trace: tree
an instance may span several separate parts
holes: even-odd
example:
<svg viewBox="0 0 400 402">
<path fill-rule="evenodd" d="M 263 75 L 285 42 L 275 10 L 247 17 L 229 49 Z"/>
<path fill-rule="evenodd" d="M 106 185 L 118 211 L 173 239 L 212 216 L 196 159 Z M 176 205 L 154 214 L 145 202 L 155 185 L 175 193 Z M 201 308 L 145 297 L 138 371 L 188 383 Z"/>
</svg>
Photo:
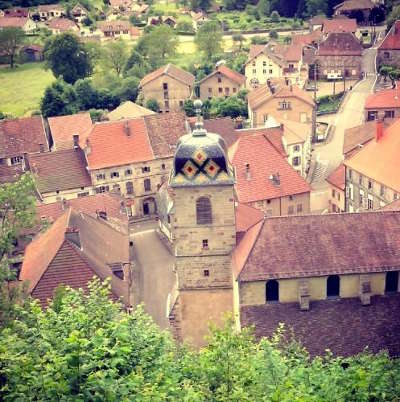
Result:
<svg viewBox="0 0 400 402">
<path fill-rule="evenodd" d="M 106 69 L 111 69 L 119 76 L 121 75 L 128 59 L 128 50 L 125 42 L 121 39 L 117 39 L 106 43 L 103 48 L 102 60 L 104 65 Z"/>
<path fill-rule="evenodd" d="M 273 11 L 271 14 L 270 19 L 271 17 L 271 22 L 275 23 L 279 23 L 280 19 L 280 16 L 278 12 L 277 11 Z"/>
<path fill-rule="evenodd" d="M 324 0 L 306 0 L 306 7 L 307 13 L 309 16 L 313 16 L 317 15 L 322 14 L 326 15 L 328 12 L 328 3 Z"/>
<path fill-rule="evenodd" d="M 194 33 L 194 29 L 192 24 L 190 21 L 184 20 L 180 20 L 182 21 L 178 21 L 176 29 L 178 32 L 193 33 Z"/>
<path fill-rule="evenodd" d="M 211 0 L 190 0 L 190 8 L 195 11 L 201 10 L 206 12 L 210 7 L 211 5 Z"/>
<path fill-rule="evenodd" d="M 222 52 L 222 42 L 223 36 L 222 31 L 218 22 L 216 21 L 208 21 L 201 26 L 198 31 L 195 38 L 195 42 L 198 50 L 204 52 L 206 58 L 209 59 L 214 55 L 218 54 Z"/>
<path fill-rule="evenodd" d="M 59 79 L 46 88 L 44 95 L 41 101 L 41 111 L 44 117 L 58 116 L 62 115 L 66 115 L 76 113 L 79 109 L 76 103 L 76 94 L 74 89 L 71 85 L 66 83 L 60 79 Z"/>
<path fill-rule="evenodd" d="M 22 44 L 24 42 L 25 34 L 23 30 L 19 28 L 12 27 L 8 27 L 0 30 L 0 53 L 8 57 L 9 59 L 10 68 L 14 68 L 15 57 L 19 48 Z"/>
<path fill-rule="evenodd" d="M 276 30 L 270 30 L 269 35 L 270 38 L 272 39 L 276 39 L 278 38 L 278 34 Z"/>
<path fill-rule="evenodd" d="M 86 46 L 80 41 L 78 37 L 72 33 L 65 33 L 49 38 L 46 42 L 44 48 L 45 66 L 51 70 L 56 77 L 62 77 L 64 81 L 71 84 L 80 78 L 84 78 L 90 76 L 93 70 L 92 61 L 90 55 Z"/>
<path fill-rule="evenodd" d="M 153 111 L 157 113 L 160 111 L 160 107 L 157 101 L 158 100 L 152 99 L 148 99 L 146 103 L 146 108 Z"/>
<path fill-rule="evenodd" d="M 258 4 L 257 5 L 257 9 L 260 15 L 267 16 L 271 15 L 270 14 L 270 4 L 269 0 L 259 0 Z"/>
<path fill-rule="evenodd" d="M 232 96 L 227 98 L 213 98 L 211 101 L 211 108 L 210 112 L 212 116 L 219 117 L 224 117 L 228 116 L 234 118 L 241 116 L 246 118 L 248 113 L 247 105 L 246 101 L 241 98 L 237 96 Z"/>
<path fill-rule="evenodd" d="M 400 19 L 400 5 L 396 5 L 392 10 L 388 16 L 386 22 L 387 26 L 387 30 L 389 30 L 396 20 Z"/>
<path fill-rule="evenodd" d="M 241 34 L 235 34 L 231 36 L 233 37 L 232 38 L 233 42 L 237 48 L 238 51 L 240 52 L 242 50 L 243 44 L 245 41 L 245 37 Z"/>
<path fill-rule="evenodd" d="M 190 99 L 188 99 L 184 101 L 184 104 L 183 109 L 187 117 L 192 117 L 196 115 L 193 101 Z"/>
<path fill-rule="evenodd" d="M 131 53 L 126 63 L 124 70 L 124 76 L 134 76 L 140 78 L 144 77 L 147 73 L 151 71 L 151 67 L 148 61 L 144 57 L 141 53 L 140 53 L 134 48 Z"/>
</svg>

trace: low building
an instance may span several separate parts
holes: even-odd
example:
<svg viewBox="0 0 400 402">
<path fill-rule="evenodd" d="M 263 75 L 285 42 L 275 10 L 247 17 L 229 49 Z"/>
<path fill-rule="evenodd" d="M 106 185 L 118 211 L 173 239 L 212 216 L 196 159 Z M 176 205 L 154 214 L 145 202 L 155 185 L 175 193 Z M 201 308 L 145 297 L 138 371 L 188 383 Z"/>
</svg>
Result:
<svg viewBox="0 0 400 402">
<path fill-rule="evenodd" d="M 177 23 L 174 17 L 170 16 L 150 16 L 152 17 L 148 17 L 147 25 L 150 26 L 163 25 L 167 25 L 172 28 L 175 28 Z"/>
<path fill-rule="evenodd" d="M 47 24 L 48 29 L 54 34 L 56 35 L 62 33 L 71 31 L 72 32 L 79 32 L 79 28 L 74 21 L 71 20 L 66 18 L 60 18 L 56 17 L 49 20 Z"/>
<path fill-rule="evenodd" d="M 21 28 L 26 34 L 32 33 L 36 30 L 37 26 L 35 22 L 29 18 L 25 17 L 4 17 L 0 18 L 0 30 L 4 28 Z"/>
<path fill-rule="evenodd" d="M 319 79 L 339 79 L 346 77 L 353 79 L 357 79 L 361 76 L 362 70 L 362 58 L 363 48 L 359 40 L 355 37 L 353 33 L 347 32 L 337 32 L 327 34 L 326 39 L 321 42 L 316 53 L 316 59 L 318 64 L 317 73 Z"/>
<path fill-rule="evenodd" d="M 323 34 L 327 36 L 333 33 L 350 33 L 355 35 L 357 28 L 357 23 L 356 19 L 344 18 L 336 18 L 332 19 L 324 19 L 322 29 Z"/>
<path fill-rule="evenodd" d="M 88 17 L 88 10 L 83 6 L 79 3 L 78 3 L 72 8 L 71 13 L 71 15 L 75 22 L 77 23 L 81 23 L 84 19 Z"/>
<path fill-rule="evenodd" d="M 132 119 L 144 116 L 155 114 L 156 113 L 139 105 L 131 101 L 126 101 L 116 108 L 107 114 L 107 120 L 114 121 L 126 119 Z"/>
<path fill-rule="evenodd" d="M 237 95 L 240 90 L 245 88 L 246 81 L 246 77 L 239 73 L 230 69 L 224 65 L 219 65 L 213 72 L 199 81 L 199 89 L 200 99 L 205 100 L 215 97 L 226 97 L 234 95 Z"/>
<path fill-rule="evenodd" d="M 131 8 L 133 4 L 133 1 L 131 0 L 110 0 L 110 4 L 111 8 L 115 11 L 129 11 Z"/>
<path fill-rule="evenodd" d="M 11 17 L 16 18 L 14 17 L 23 18 L 27 18 L 31 16 L 31 14 L 29 8 L 25 7 L 11 7 L 13 8 L 3 9 L 5 10 L 0 10 L 0 17 Z"/>
<path fill-rule="evenodd" d="M 379 209 L 399 198 L 400 189 L 399 161 L 398 152 L 400 145 L 400 136 L 397 134 L 400 127 L 400 121 L 399 119 L 385 129 L 382 121 L 377 120 L 375 138 L 366 143 L 359 151 L 344 161 L 346 172 L 346 210 L 348 212 Z"/>
<path fill-rule="evenodd" d="M 48 4 L 46 5 L 39 5 L 37 9 L 39 16 L 41 21 L 46 21 L 50 20 L 54 18 L 61 18 L 65 15 L 65 11 L 64 7 L 59 4 Z"/>
<path fill-rule="evenodd" d="M 195 78 L 192 74 L 171 64 L 166 65 L 146 75 L 140 82 L 139 87 L 143 95 L 144 103 L 150 100 L 156 100 L 162 112 L 179 111 L 182 109 L 185 100 L 190 99 L 193 93 Z"/>
<path fill-rule="evenodd" d="M 196 31 L 206 22 L 210 20 L 209 19 L 206 13 L 202 11 L 197 12 L 191 11 L 190 14 L 192 18 L 193 29 Z"/>
<path fill-rule="evenodd" d="M 102 34 L 105 39 L 120 38 L 129 39 L 133 36 L 137 36 L 137 28 L 131 26 L 130 21 L 118 20 L 111 21 L 101 21 L 98 23 L 98 27 Z M 135 28 L 134 30 L 131 28 Z"/>
<path fill-rule="evenodd" d="M 26 159 L 27 166 L 34 176 L 38 198 L 42 203 L 51 203 L 65 199 L 68 200 L 73 198 L 82 197 L 93 194 L 93 189 L 84 153 L 80 148 L 72 149 L 29 155 Z"/>
<path fill-rule="evenodd" d="M 361 22 L 369 22 L 369 19 L 372 9 L 376 7 L 376 4 L 369 0 L 345 0 L 344 2 L 340 3 L 333 7 L 334 11 L 334 15 L 338 16 L 341 15 L 346 16 L 350 18 L 357 18 Z"/>
<path fill-rule="evenodd" d="M 328 203 L 329 204 L 328 211 L 331 213 L 336 213 L 345 212 L 345 166 L 341 163 L 337 168 L 332 171 L 326 179 L 328 183 L 330 188 Z"/>
<path fill-rule="evenodd" d="M 364 111 L 365 109 L 365 120 L 368 121 L 379 119 L 391 119 L 400 117 L 400 107 L 399 90 L 396 83 L 396 88 L 394 88 L 380 91 L 369 95 L 365 102 Z"/>
<path fill-rule="evenodd" d="M 376 62 L 378 68 L 383 65 L 390 65 L 400 67 L 400 22 L 399 20 L 394 23 L 384 39 L 378 47 L 377 51 L 377 55 Z"/>
<path fill-rule="evenodd" d="M 76 146 L 79 146 L 78 139 L 84 144 L 92 128 L 93 124 L 89 112 L 84 113 L 80 113 L 72 115 L 49 117 L 48 120 L 48 125 L 52 141 L 51 149 L 54 151 L 59 150 L 72 149 Z"/>
<path fill-rule="evenodd" d="M 43 61 L 44 57 L 43 52 L 43 48 L 42 46 L 33 44 L 34 45 L 28 45 L 21 48 L 20 53 L 20 57 L 23 62 L 38 62 Z"/>
</svg>

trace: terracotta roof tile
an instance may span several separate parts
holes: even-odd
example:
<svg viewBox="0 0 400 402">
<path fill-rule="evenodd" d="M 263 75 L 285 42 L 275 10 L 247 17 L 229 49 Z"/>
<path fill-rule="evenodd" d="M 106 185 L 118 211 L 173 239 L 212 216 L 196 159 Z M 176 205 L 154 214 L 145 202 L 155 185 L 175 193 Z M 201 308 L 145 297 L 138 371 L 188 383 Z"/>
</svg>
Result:
<svg viewBox="0 0 400 402">
<path fill-rule="evenodd" d="M 360 151 L 344 161 L 346 166 L 398 192 L 400 192 L 400 160 L 399 156 L 400 142 L 400 137 L 398 134 L 400 127 L 400 119 L 397 119 L 394 123 L 384 130 L 383 137 L 377 141 L 375 138 L 368 142 Z"/>
<path fill-rule="evenodd" d="M 9 183 L 16 181 L 21 174 L 23 173 L 23 169 L 21 164 L 13 165 L 9 166 L 4 164 L 0 164 L 0 184 Z"/>
<path fill-rule="evenodd" d="M 131 25 L 129 21 L 119 20 L 108 20 L 106 21 L 99 21 L 97 24 L 99 29 L 103 32 L 112 32 L 117 31 L 126 30 L 130 31 Z"/>
<path fill-rule="evenodd" d="M 345 189 L 345 166 L 341 163 L 337 168 L 332 171 L 326 179 L 327 182 L 344 191 Z"/>
<path fill-rule="evenodd" d="M 341 18 L 338 18 L 334 19 L 326 19 L 323 23 L 323 27 L 322 31 L 326 34 L 333 33 L 338 33 L 342 32 L 351 33 L 355 33 L 357 29 L 357 23 L 356 19 L 351 19 L 347 18 L 343 19 Z"/>
<path fill-rule="evenodd" d="M 296 172 L 263 134 L 241 136 L 238 140 L 229 150 L 229 157 L 236 170 L 236 190 L 239 202 L 246 203 L 303 193 L 311 191 L 310 185 Z M 279 173 L 280 181 L 279 185 L 275 184 L 270 180 L 270 176 Z M 250 179 L 247 178 L 246 168 L 246 164 L 249 164 Z"/>
<path fill-rule="evenodd" d="M 371 9 L 375 7 L 375 4 L 373 3 L 369 0 L 347 0 L 333 7 L 335 11 L 345 11 L 364 10 Z"/>
<path fill-rule="evenodd" d="M 360 353 L 367 347 L 370 352 L 375 353 L 386 350 L 393 356 L 400 356 L 400 340 L 398 336 L 400 329 L 400 294 L 386 296 L 372 296 L 370 306 L 363 306 L 358 298 L 349 298 L 334 300 L 325 300 L 310 302 L 310 311 L 301 311 L 298 303 L 279 303 L 254 306 L 241 306 L 241 326 L 255 326 L 255 335 L 259 338 L 265 336 L 272 336 L 280 323 L 284 323 L 288 331 L 292 329 L 296 338 L 305 346 L 312 356 L 318 355 L 322 356 L 326 354 L 326 349 L 330 349 L 334 355 L 351 356 Z"/>
<path fill-rule="evenodd" d="M 379 44 L 378 50 L 400 50 L 400 22 L 399 20 L 395 22 L 383 41 L 380 45 Z"/>
<path fill-rule="evenodd" d="M 252 59 L 263 51 L 265 47 L 265 45 L 261 44 L 251 44 L 250 46 L 249 55 L 249 59 Z"/>
<path fill-rule="evenodd" d="M 317 56 L 329 56 L 333 55 L 338 56 L 342 55 L 342 56 L 346 55 L 361 56 L 363 51 L 363 47 L 357 38 L 352 33 L 343 32 L 339 33 L 330 33 L 326 39 L 319 44 L 319 47 L 317 52 Z"/>
<path fill-rule="evenodd" d="M 246 232 L 252 227 L 256 224 L 263 220 L 264 216 L 263 212 L 257 209 L 252 207 L 245 204 L 238 203 L 235 209 L 236 231 L 239 232 Z"/>
<path fill-rule="evenodd" d="M 107 114 L 107 118 L 111 121 L 115 121 L 123 119 L 131 119 L 155 114 L 156 113 L 139 105 L 131 101 L 126 101 L 116 108 Z"/>
<path fill-rule="evenodd" d="M 400 108 L 400 94 L 396 84 L 396 88 L 392 89 L 388 89 L 377 92 L 368 96 L 365 103 L 365 109 L 370 109 L 393 108 Z"/>
<path fill-rule="evenodd" d="M 18 27 L 21 28 L 28 22 L 28 18 L 22 17 L 1 17 L 0 20 L 0 28 L 14 27 Z"/>
<path fill-rule="evenodd" d="M 313 17 L 309 20 L 309 23 L 312 25 L 323 25 L 323 24 L 326 19 L 327 18 L 323 15 L 317 15 Z"/>
<path fill-rule="evenodd" d="M 48 118 L 49 125 L 55 148 L 58 150 L 69 149 L 73 149 L 73 135 L 79 135 L 79 140 L 83 145 L 92 127 L 92 121 L 89 113 L 78 113 L 80 114 L 52 117 Z"/>
<path fill-rule="evenodd" d="M 322 40 L 322 35 L 323 37 L 322 31 L 318 30 L 315 30 L 309 33 L 305 34 L 303 34 L 293 35 L 292 39 L 292 43 L 294 44 L 301 45 L 309 45 L 319 41 Z"/>
<path fill-rule="evenodd" d="M 50 29 L 54 29 L 62 31 L 66 31 L 75 29 L 77 31 L 78 27 L 72 20 L 65 18 L 53 18 L 47 24 Z"/>
<path fill-rule="evenodd" d="M 236 260 L 240 262 L 244 260 L 243 255 L 250 255 L 243 265 L 235 265 L 234 270 L 236 277 L 240 276 L 240 281 L 251 281 L 266 280 L 272 278 L 288 278 L 322 276 L 334 274 L 345 274 L 383 272 L 389 270 L 395 270 L 400 264 L 400 212 L 366 212 L 361 214 L 355 213 L 277 217 L 265 219 L 263 226 L 254 242 L 248 240 Z"/>
<path fill-rule="evenodd" d="M 167 75 L 189 86 L 193 87 L 195 81 L 195 77 L 190 73 L 175 66 L 171 64 L 167 64 L 167 65 L 160 68 L 146 75 L 140 82 L 140 87 L 142 87 L 148 83 L 159 77 L 163 75 Z"/>
<path fill-rule="evenodd" d="M 35 153 L 41 151 L 41 146 L 42 144 L 44 152 L 48 150 L 48 144 L 43 123 L 43 118 L 40 116 L 31 117 L 7 120 L 0 120 L 0 158 L 16 156 L 22 155 L 24 153 Z"/>
<path fill-rule="evenodd" d="M 246 81 L 246 77 L 243 75 L 231 69 L 224 65 L 220 65 L 210 74 L 201 80 L 200 83 L 204 81 L 218 73 L 220 73 L 232 81 L 239 85 L 243 85 Z"/>
<path fill-rule="evenodd" d="M 123 165 L 133 163 L 154 160 L 154 156 L 148 136 L 145 123 L 144 118 L 135 119 L 113 122 L 99 123 L 94 125 L 88 139 L 89 141 L 90 153 L 87 155 L 88 165 L 91 170 Z"/>
<path fill-rule="evenodd" d="M 53 152 L 49 152 L 30 155 L 28 158 L 28 165 L 35 176 L 37 188 L 40 193 L 44 193 L 72 189 L 78 189 L 82 187 L 87 187 L 91 186 L 91 180 L 86 168 L 86 162 L 84 154 L 81 149 L 72 149 Z"/>
</svg>

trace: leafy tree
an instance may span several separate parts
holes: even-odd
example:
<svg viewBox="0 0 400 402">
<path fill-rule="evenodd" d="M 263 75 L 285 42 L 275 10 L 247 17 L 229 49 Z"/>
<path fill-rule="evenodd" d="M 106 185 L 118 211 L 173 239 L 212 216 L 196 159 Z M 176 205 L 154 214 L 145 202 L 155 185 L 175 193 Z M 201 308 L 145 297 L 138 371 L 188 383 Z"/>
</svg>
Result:
<svg viewBox="0 0 400 402">
<path fill-rule="evenodd" d="M 257 9 L 260 15 L 267 16 L 271 15 L 270 14 L 270 4 L 269 0 L 259 0 L 258 4 L 257 5 Z"/>
<path fill-rule="evenodd" d="M 4 113 L 0 111 L 0 120 L 2 120 L 6 118 L 6 114 L 4 114 Z"/>
<path fill-rule="evenodd" d="M 278 38 L 278 34 L 276 30 L 270 30 L 269 35 L 270 38 L 272 39 L 276 39 Z"/>
<path fill-rule="evenodd" d="M 245 37 L 241 34 L 234 34 L 233 36 L 232 34 L 232 39 L 235 46 L 239 52 L 242 50 L 243 44 L 245 41 Z"/>
<path fill-rule="evenodd" d="M 275 23 L 279 23 L 280 19 L 280 16 L 278 12 L 277 11 L 273 11 L 271 14 L 270 19 L 271 17 L 271 22 Z"/>
<path fill-rule="evenodd" d="M 144 76 L 153 69 L 150 64 L 144 57 L 144 56 L 134 49 L 133 49 L 127 61 L 125 66 L 124 71 L 125 76 L 134 76 L 140 78 L 144 77 Z"/>
<path fill-rule="evenodd" d="M 208 21 L 201 26 L 198 31 L 195 38 L 195 42 L 198 50 L 204 52 L 206 58 L 210 58 L 214 55 L 222 53 L 222 42 L 223 36 L 222 31 L 218 22 L 216 21 Z"/>
<path fill-rule="evenodd" d="M 182 21 L 178 21 L 176 28 L 177 31 L 180 32 L 190 33 L 194 33 L 194 29 L 192 24 L 190 21 L 184 20 L 180 20 Z"/>
<path fill-rule="evenodd" d="M 89 78 L 77 80 L 74 85 L 74 89 L 76 94 L 76 98 L 79 105 L 79 110 L 87 110 L 92 108 L 96 108 L 98 101 L 98 94 L 97 90 L 93 86 L 91 81 Z"/>
<path fill-rule="evenodd" d="M 242 99 L 237 96 L 232 96 L 227 98 L 213 98 L 211 101 L 211 108 L 210 112 L 212 116 L 219 117 L 224 117 L 228 116 L 233 118 L 241 116 L 243 117 L 247 117 L 248 110 L 246 101 Z"/>
<path fill-rule="evenodd" d="M 119 100 L 121 102 L 128 100 L 134 102 L 137 98 L 139 90 L 138 89 L 140 80 L 136 77 L 127 77 L 121 81 L 121 83 L 119 87 L 115 89 L 113 93 Z"/>
<path fill-rule="evenodd" d="M 103 48 L 102 60 L 104 65 L 106 69 L 110 69 L 115 72 L 118 76 L 121 75 L 127 62 L 129 56 L 127 47 L 125 42 L 121 39 L 117 39 L 106 43 Z"/>
<path fill-rule="evenodd" d="M 309 16 L 313 16 L 317 15 L 322 14 L 326 15 L 328 12 L 328 3 L 324 0 L 306 0 L 306 7 L 307 13 Z"/>
<path fill-rule="evenodd" d="M 185 100 L 184 103 L 183 109 L 187 117 L 192 117 L 196 115 L 194 105 L 193 100 L 189 99 L 187 100 Z"/>
<path fill-rule="evenodd" d="M 389 30 L 396 20 L 400 19 L 400 5 L 396 5 L 392 10 L 388 16 L 386 21 L 387 25 L 387 30 Z"/>
<path fill-rule="evenodd" d="M 79 109 L 76 103 L 76 94 L 73 86 L 67 83 L 60 79 L 59 79 L 46 88 L 44 95 L 41 101 L 41 111 L 44 117 L 58 116 L 72 114 L 76 113 Z"/>
<path fill-rule="evenodd" d="M 207 11 L 210 7 L 212 3 L 211 0 L 190 0 L 190 8 L 195 11 L 201 10 L 203 11 Z"/>
<path fill-rule="evenodd" d="M 152 99 L 148 99 L 146 103 L 146 108 L 153 111 L 157 113 L 160 111 L 160 107 L 157 101 L 158 100 Z"/>
<path fill-rule="evenodd" d="M 50 38 L 46 41 L 44 49 L 45 64 L 47 68 L 51 69 L 53 73 L 56 77 L 61 77 L 68 83 L 73 83 L 80 78 L 84 78 L 92 74 L 93 67 L 91 58 L 87 48 L 79 39 L 77 36 L 71 33 L 64 33 Z"/>
<path fill-rule="evenodd" d="M 9 63 L 11 68 L 14 68 L 15 60 L 16 55 L 19 48 L 22 44 L 24 42 L 25 34 L 23 30 L 19 28 L 12 27 L 8 27 L 0 30 L 0 54 L 9 57 Z"/>
</svg>

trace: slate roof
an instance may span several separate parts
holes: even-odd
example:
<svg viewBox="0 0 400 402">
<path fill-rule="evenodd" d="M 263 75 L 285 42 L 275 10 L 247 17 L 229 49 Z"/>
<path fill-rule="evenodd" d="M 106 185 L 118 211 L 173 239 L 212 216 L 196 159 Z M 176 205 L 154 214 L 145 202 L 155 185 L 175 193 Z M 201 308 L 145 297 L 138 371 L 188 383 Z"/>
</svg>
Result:
<svg viewBox="0 0 400 402">
<path fill-rule="evenodd" d="M 326 39 L 320 43 L 317 52 L 317 56 L 329 56 L 333 55 L 338 56 L 362 56 L 363 48 L 359 40 L 352 33 L 348 32 L 338 32 L 336 33 L 330 33 Z"/>
<path fill-rule="evenodd" d="M 33 174 L 34 174 L 37 188 L 40 193 L 45 193 L 73 189 L 78 189 L 82 187 L 87 187 L 91 186 L 91 181 L 90 176 L 86 168 L 86 163 L 85 156 L 82 150 L 80 148 L 75 149 L 35 154 L 28 156 L 28 165 Z"/>
<path fill-rule="evenodd" d="M 199 81 L 199 85 L 200 84 L 205 81 L 209 78 L 219 73 L 223 75 L 232 81 L 239 85 L 243 85 L 246 81 L 246 77 L 243 75 L 231 69 L 224 65 L 220 65 L 210 74 L 203 78 L 203 79 Z"/>
<path fill-rule="evenodd" d="M 136 118 L 148 115 L 152 115 L 156 113 L 131 101 L 126 101 L 119 106 L 115 109 L 108 113 L 107 116 L 108 120 L 113 121 Z"/>
<path fill-rule="evenodd" d="M 379 91 L 368 96 L 365 102 L 365 109 L 371 109 L 394 108 L 400 108 L 400 94 L 396 84 L 396 88 Z"/>
<path fill-rule="evenodd" d="M 313 356 L 326 354 L 326 349 L 330 349 L 334 355 L 349 356 L 360 353 L 367 345 L 369 351 L 376 353 L 382 350 L 388 350 L 391 356 L 400 356 L 400 340 L 398 336 L 400 329 L 400 294 L 384 296 L 371 296 L 371 305 L 363 306 L 358 298 L 347 298 L 332 300 L 310 301 L 310 311 L 301 311 L 298 303 L 280 303 L 251 306 L 241 306 L 240 310 L 242 327 L 255 325 L 255 335 L 259 338 L 265 336 L 271 336 L 280 323 L 284 323 L 288 330 L 293 329 L 295 338 L 301 342 Z"/>
<path fill-rule="evenodd" d="M 311 277 L 335 274 L 354 274 L 380 272 L 391 270 L 398 270 L 400 266 L 400 212 L 376 212 L 310 215 L 268 218 L 248 231 L 233 254 L 234 269 L 235 277 L 245 282 L 250 281 L 261 281 L 273 278 L 282 278 Z"/>
<path fill-rule="evenodd" d="M 379 44 L 378 50 L 400 50 L 400 22 L 398 19 L 393 25 L 388 33 L 380 45 Z"/>
<path fill-rule="evenodd" d="M 341 163 L 337 168 L 332 171 L 326 179 L 327 182 L 338 188 L 343 191 L 345 190 L 345 166 Z"/>
<path fill-rule="evenodd" d="M 306 193 L 311 191 L 310 185 L 291 167 L 283 155 L 279 153 L 264 134 L 242 135 L 238 140 L 229 150 L 229 157 L 231 162 L 235 168 L 236 174 L 236 185 L 235 187 L 238 199 L 240 203 L 249 203 L 257 201 L 277 198 L 297 194 Z M 280 184 L 274 184 L 269 176 L 279 174 L 280 180 Z M 250 180 L 246 172 L 246 164 L 249 164 Z"/>
<path fill-rule="evenodd" d="M 41 151 L 41 143 L 44 151 L 48 151 L 48 144 L 46 136 L 42 116 L 32 116 L 32 117 L 4 120 L 0 120 L 0 158 L 16 156 L 21 156 L 25 153 L 35 153 Z"/>
<path fill-rule="evenodd" d="M 144 76 L 140 82 L 140 87 L 144 86 L 155 79 L 163 75 L 166 75 L 179 81 L 191 87 L 193 87 L 195 81 L 195 77 L 190 73 L 171 64 L 166 64 L 168 65 L 163 66 L 156 70 Z"/>
<path fill-rule="evenodd" d="M 344 18 L 337 18 L 333 19 L 325 19 L 323 23 L 323 27 L 322 29 L 323 33 L 327 34 L 334 33 L 344 33 L 342 32 L 351 33 L 355 33 L 357 29 L 357 23 L 356 19 Z"/>
<path fill-rule="evenodd" d="M 79 113 L 77 114 L 69 115 L 65 116 L 49 117 L 48 122 L 55 147 L 57 150 L 68 149 L 73 149 L 73 135 L 79 135 L 79 141 L 84 144 L 93 124 L 89 113 Z"/>
</svg>

